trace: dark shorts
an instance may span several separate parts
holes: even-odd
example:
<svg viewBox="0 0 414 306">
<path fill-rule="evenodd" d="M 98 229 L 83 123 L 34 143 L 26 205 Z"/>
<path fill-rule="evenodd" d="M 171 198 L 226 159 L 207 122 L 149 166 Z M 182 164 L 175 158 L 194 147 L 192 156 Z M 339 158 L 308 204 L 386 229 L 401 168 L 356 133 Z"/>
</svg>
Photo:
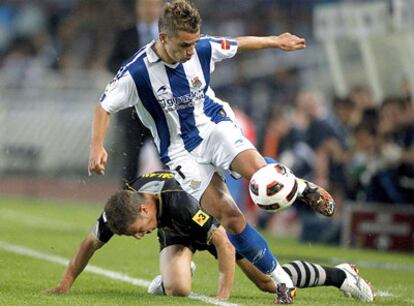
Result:
<svg viewBox="0 0 414 306">
<path fill-rule="evenodd" d="M 204 243 L 195 242 L 194 240 L 189 237 L 184 237 L 171 232 L 166 231 L 162 230 L 158 230 L 158 238 L 160 246 L 160 252 L 165 248 L 172 245 L 182 245 L 189 248 L 194 254 L 197 251 L 207 251 L 211 254 L 217 259 L 217 252 L 215 246 Z M 236 260 L 244 258 L 236 252 Z"/>
</svg>

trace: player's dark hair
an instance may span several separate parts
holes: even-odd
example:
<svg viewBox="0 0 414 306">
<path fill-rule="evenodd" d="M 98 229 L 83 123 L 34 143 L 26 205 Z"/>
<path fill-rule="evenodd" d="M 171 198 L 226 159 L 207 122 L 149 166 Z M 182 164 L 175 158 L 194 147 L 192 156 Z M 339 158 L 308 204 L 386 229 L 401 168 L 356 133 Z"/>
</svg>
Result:
<svg viewBox="0 0 414 306">
<path fill-rule="evenodd" d="M 191 33 L 195 33 L 200 30 L 201 20 L 200 14 L 195 6 L 191 2 L 184 0 L 176 0 L 165 4 L 162 12 L 158 22 L 159 30 L 161 32 L 166 32 L 170 36 L 175 35 L 179 31 L 183 31 Z"/>
<path fill-rule="evenodd" d="M 145 196 L 141 193 L 134 192 L 127 190 L 123 190 L 112 195 L 107 202 L 105 206 L 105 213 L 107 221 L 109 227 L 112 232 L 118 235 L 122 235 L 127 234 L 127 229 L 136 219 L 139 215 L 139 210 L 142 204 L 146 202 Z"/>
</svg>

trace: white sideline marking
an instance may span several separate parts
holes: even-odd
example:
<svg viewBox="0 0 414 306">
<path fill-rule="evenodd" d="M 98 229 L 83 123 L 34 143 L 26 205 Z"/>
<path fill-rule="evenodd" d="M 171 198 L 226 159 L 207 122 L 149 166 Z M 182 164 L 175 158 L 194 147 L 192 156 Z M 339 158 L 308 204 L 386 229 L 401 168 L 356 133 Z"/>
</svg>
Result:
<svg viewBox="0 0 414 306">
<path fill-rule="evenodd" d="M 395 295 L 391 293 L 386 291 L 376 290 L 375 292 L 377 296 L 384 297 L 395 297 Z"/>
<path fill-rule="evenodd" d="M 41 252 L 36 251 L 32 249 L 22 246 L 8 243 L 0 240 L 0 249 L 8 252 L 26 256 L 38 259 L 45 261 L 52 262 L 60 265 L 67 266 L 69 262 L 69 260 L 65 258 Z M 132 284 L 133 285 L 148 288 L 150 281 L 140 279 L 129 276 L 125 274 L 105 269 L 95 266 L 91 265 L 87 265 L 84 271 L 85 271 L 99 275 L 112 279 Z M 215 305 L 224 306 L 242 306 L 238 304 L 229 303 L 216 300 L 207 296 L 195 293 L 191 293 L 189 298 L 201 301 L 207 303 Z"/>
</svg>

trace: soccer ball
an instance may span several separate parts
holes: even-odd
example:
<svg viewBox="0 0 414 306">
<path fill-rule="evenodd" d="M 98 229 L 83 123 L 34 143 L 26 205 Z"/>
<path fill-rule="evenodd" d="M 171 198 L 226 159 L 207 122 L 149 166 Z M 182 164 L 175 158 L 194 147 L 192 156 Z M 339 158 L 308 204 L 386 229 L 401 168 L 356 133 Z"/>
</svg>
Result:
<svg viewBox="0 0 414 306">
<path fill-rule="evenodd" d="M 262 209 L 267 211 L 276 212 L 291 206 L 297 196 L 298 184 L 296 178 L 292 172 L 283 166 L 278 164 L 268 164 L 268 165 L 258 170 L 252 177 L 249 184 L 249 190 L 251 198 L 256 205 Z"/>
</svg>

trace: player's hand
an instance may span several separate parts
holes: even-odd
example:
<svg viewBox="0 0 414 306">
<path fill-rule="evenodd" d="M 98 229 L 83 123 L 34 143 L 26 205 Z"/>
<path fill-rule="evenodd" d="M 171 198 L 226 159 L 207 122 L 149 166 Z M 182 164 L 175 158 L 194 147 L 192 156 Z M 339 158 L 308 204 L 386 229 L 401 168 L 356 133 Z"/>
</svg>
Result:
<svg viewBox="0 0 414 306">
<path fill-rule="evenodd" d="M 48 294 L 65 294 L 69 292 L 69 288 L 66 288 L 62 286 L 57 286 L 59 287 L 51 288 L 47 289 L 43 291 L 43 293 Z"/>
<path fill-rule="evenodd" d="M 98 174 L 99 175 L 104 175 L 105 173 L 105 169 L 108 157 L 108 155 L 106 151 L 103 146 L 91 146 L 89 158 L 88 168 L 88 172 L 89 176 L 94 172 Z"/>
<path fill-rule="evenodd" d="M 287 51 L 291 51 L 303 49 L 306 47 L 306 43 L 305 39 L 289 33 L 284 33 L 278 36 L 271 36 L 271 38 L 275 41 L 277 48 L 279 48 L 282 50 Z"/>
</svg>

